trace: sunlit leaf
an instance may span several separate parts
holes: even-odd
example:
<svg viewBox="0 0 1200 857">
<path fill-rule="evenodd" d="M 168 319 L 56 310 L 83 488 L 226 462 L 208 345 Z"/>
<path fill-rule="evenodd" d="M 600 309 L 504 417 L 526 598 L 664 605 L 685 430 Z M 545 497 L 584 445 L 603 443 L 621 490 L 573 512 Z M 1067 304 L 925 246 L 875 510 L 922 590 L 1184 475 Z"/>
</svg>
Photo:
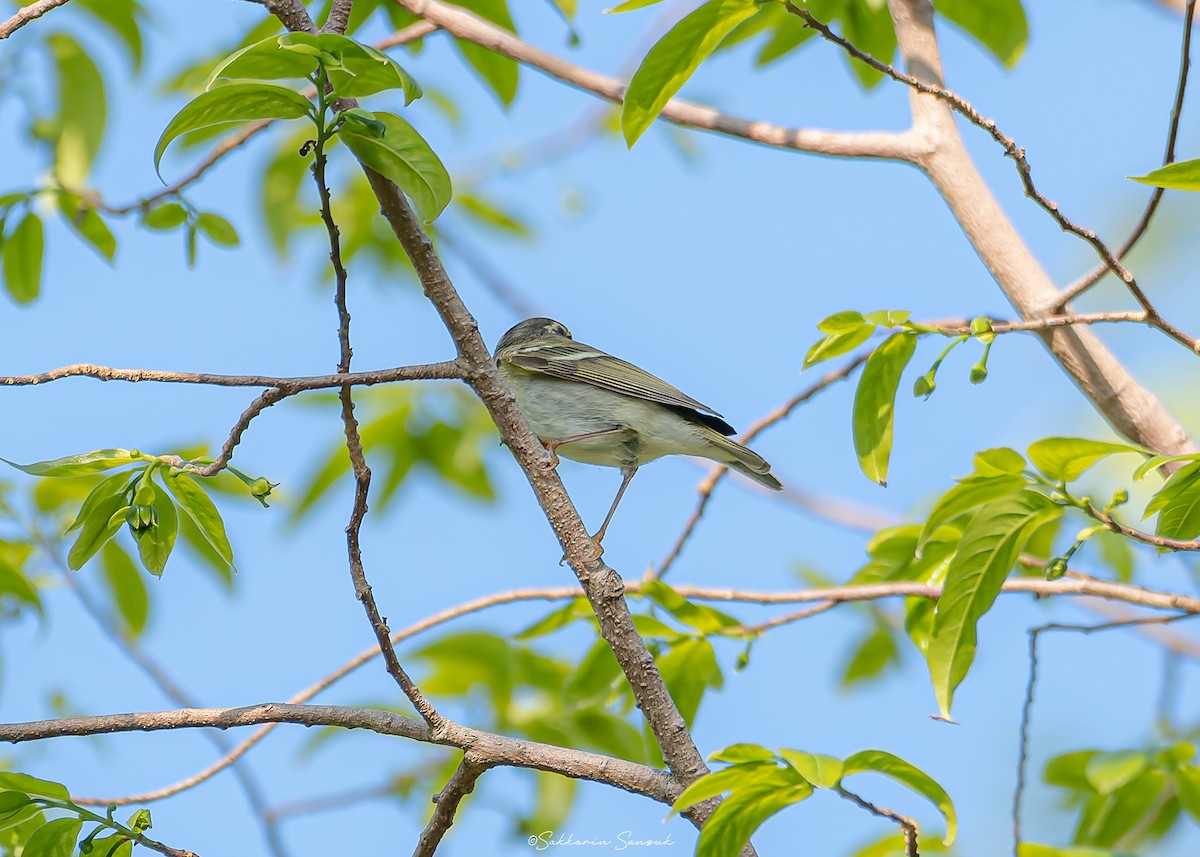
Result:
<svg viewBox="0 0 1200 857">
<path fill-rule="evenodd" d="M 339 137 L 361 162 L 393 182 L 415 201 L 427 221 L 435 220 L 449 202 L 452 195 L 451 180 L 443 164 L 426 142 L 407 121 L 393 114 L 377 112 L 373 117 L 384 124 L 386 130 L 382 136 L 369 134 L 355 125 L 343 125 Z"/>
<path fill-rule="evenodd" d="M 853 410 L 853 437 L 860 468 L 868 478 L 881 485 L 886 485 L 889 461 L 893 443 L 893 433 L 895 398 L 900 379 L 915 350 L 916 337 L 906 333 L 896 333 L 888 337 L 867 359 L 855 395 Z"/>
</svg>

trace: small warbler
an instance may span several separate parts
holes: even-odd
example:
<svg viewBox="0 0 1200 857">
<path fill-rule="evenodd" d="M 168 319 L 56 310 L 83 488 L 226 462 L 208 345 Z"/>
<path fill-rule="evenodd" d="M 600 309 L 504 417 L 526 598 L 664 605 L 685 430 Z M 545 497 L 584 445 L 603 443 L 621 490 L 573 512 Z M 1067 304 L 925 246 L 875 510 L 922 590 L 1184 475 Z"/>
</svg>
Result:
<svg viewBox="0 0 1200 857">
<path fill-rule="evenodd" d="M 598 549 L 623 494 L 638 467 L 665 455 L 682 454 L 703 457 L 732 468 L 768 488 L 781 491 L 783 485 L 770 473 L 770 465 L 760 455 L 728 438 L 735 431 L 717 412 L 636 366 L 573 339 L 567 328 L 555 320 L 540 317 L 524 320 L 506 332 L 497 345 L 493 356 L 529 425 L 551 452 L 584 463 L 620 468 L 624 478 L 601 527 L 593 537 Z"/>
</svg>

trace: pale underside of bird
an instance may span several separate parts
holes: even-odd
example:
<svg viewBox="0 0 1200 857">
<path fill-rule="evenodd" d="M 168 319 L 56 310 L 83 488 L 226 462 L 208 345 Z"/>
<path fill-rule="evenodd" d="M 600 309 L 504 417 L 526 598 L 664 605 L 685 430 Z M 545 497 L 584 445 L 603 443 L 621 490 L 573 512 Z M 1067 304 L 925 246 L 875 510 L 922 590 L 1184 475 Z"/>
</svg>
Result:
<svg viewBox="0 0 1200 857">
<path fill-rule="evenodd" d="M 601 541 L 630 480 L 640 466 L 665 455 L 680 454 L 702 457 L 730 467 L 773 491 L 783 488 L 761 456 L 726 436 L 735 434 L 720 414 L 639 367 L 575 340 L 563 324 L 547 318 L 532 318 L 512 327 L 496 345 L 495 360 L 529 425 L 552 453 L 587 464 L 620 468 L 624 479 L 600 528 L 592 538 L 601 552 Z"/>
</svg>

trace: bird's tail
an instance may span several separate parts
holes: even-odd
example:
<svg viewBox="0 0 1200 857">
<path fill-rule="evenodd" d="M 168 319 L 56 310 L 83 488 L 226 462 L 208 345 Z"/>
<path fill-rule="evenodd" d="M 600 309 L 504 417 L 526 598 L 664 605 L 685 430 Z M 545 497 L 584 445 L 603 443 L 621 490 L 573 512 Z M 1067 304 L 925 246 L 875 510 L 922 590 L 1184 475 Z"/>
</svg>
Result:
<svg viewBox="0 0 1200 857">
<path fill-rule="evenodd" d="M 782 490 L 782 484 L 771 472 L 770 464 L 758 454 L 746 447 L 715 432 L 709 431 L 704 434 L 712 450 L 706 457 L 732 468 L 771 490 Z"/>
</svg>

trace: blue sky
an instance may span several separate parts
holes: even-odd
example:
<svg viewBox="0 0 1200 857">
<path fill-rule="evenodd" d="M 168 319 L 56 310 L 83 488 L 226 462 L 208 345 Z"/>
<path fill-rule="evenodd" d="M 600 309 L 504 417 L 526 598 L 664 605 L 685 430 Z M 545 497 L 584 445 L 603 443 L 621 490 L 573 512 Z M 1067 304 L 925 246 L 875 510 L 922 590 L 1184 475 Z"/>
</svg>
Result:
<svg viewBox="0 0 1200 857">
<path fill-rule="evenodd" d="M 740 430 L 813 381 L 798 370 L 820 319 L 837 310 L 910 309 L 918 319 L 1012 313 L 925 178 L 902 165 L 828 160 L 694 134 L 695 157 L 685 158 L 660 124 L 631 151 L 611 136 L 542 167 L 490 178 L 481 188 L 530 220 L 537 237 L 528 243 L 465 231 L 453 206 L 444 217 L 536 308 L 565 322 L 578 338 L 640 364 L 720 411 Z M 236 252 L 202 245 L 196 267 L 184 266 L 181 239 L 118 223 L 119 257 L 110 268 L 57 227 L 51 229 L 42 299 L 30 309 L 0 303 L 4 373 L 33 372 L 72 362 L 237 373 L 317 374 L 334 370 L 337 349 L 324 246 L 314 233 L 277 259 L 260 228 L 255 188 L 270 147 L 261 141 L 230 158 L 191 192 L 195 204 L 225 214 L 244 235 Z M 843 755 L 868 746 L 892 751 L 928 771 L 952 793 L 959 809 L 961 854 L 1006 852 L 1020 708 L 1027 670 L 1025 628 L 1054 617 L 1088 621 L 1091 612 L 1007 596 L 981 625 L 981 656 L 956 699 L 957 728 L 928 719 L 935 705 L 922 662 L 909 650 L 904 670 L 851 695 L 836 691 L 837 672 L 864 620 L 848 607 L 772 632 L 756 645 L 750 670 L 733 674 L 734 645 L 720 649 L 728 683 L 702 705 L 694 736 L 705 753 L 738 740 Z M 349 659 L 373 639 L 346 572 L 343 532 L 351 488 L 342 482 L 301 529 L 286 527 L 288 501 L 341 431 L 335 409 L 288 400 L 257 419 L 236 454 L 236 464 L 282 483 L 278 505 L 224 504 L 240 569 L 232 595 L 178 558 L 152 587 L 156 605 L 145 646 L 206 706 L 282 700 Z M 1007 72 L 954 30 L 943 33 L 948 82 L 1026 148 L 1040 187 L 1070 215 L 1117 243 L 1147 194 L 1126 178 L 1157 166 L 1175 77 L 1179 21 L 1148 2 L 1089 0 L 1083 3 L 1028 3 L 1032 37 L 1021 64 Z M 892 471 L 886 490 L 859 474 L 850 441 L 851 385 L 834 388 L 754 443 L 786 485 L 912 518 L 969 467 L 973 451 L 1061 434 L 1107 437 L 1107 430 L 1033 338 L 1005 337 L 994 347 L 986 385 L 968 384 L 969 346 L 949 357 L 928 402 L 900 396 Z M 363 530 L 367 573 L 393 629 L 469 598 L 519 586 L 561 586 L 574 580 L 518 468 L 499 447 L 488 458 L 500 497 L 494 505 L 465 501 L 422 473 Z M 26 462 L 112 445 L 156 450 L 221 441 L 252 395 L 245 391 L 73 381 L 3 392 L 0 455 Z M 739 479 L 725 480 L 671 582 L 781 589 L 798 587 L 802 569 L 843 581 L 864 561 L 865 534 L 834 527 Z M 1150 739 L 1163 655 L 1135 634 L 1048 638 L 1033 730 L 1033 771 L 1052 752 L 1088 747 L 1121 748 Z M 48 593 L 48 621 L 25 621 L 4 633 L 0 716 L 9 721 L 48 717 L 47 693 L 63 691 L 71 710 L 92 713 L 169 708 L 60 588 Z M 756 73 L 746 49 L 715 58 L 684 92 L 744 115 L 804 127 L 901 129 L 907 120 L 906 92 L 886 83 L 864 94 L 833 47 L 814 43 L 785 62 Z M 550 133 L 596 102 L 525 69 L 516 104 L 502 111 L 436 36 L 419 57 L 399 59 L 430 89 L 455 93 L 464 124 L 454 129 L 426 99 L 407 113 L 452 170 Z M 210 763 L 214 750 L 195 733 L 63 740 L 10 751 L 24 771 L 67 782 L 78 794 L 118 794 L 165 785 Z M 284 726 L 247 758 L 274 805 L 378 783 L 391 769 L 425 757 L 404 743 L 351 734 L 299 758 L 310 734 Z M 453 353 L 433 311 L 404 274 L 350 269 L 356 369 L 444 359 Z M 666 553 L 692 509 L 702 466 L 673 458 L 639 472 L 607 536 L 605 560 L 631 580 Z M 153 143 L 182 100 L 157 96 L 143 80 L 110 94 L 111 135 L 93 178 L 98 190 L 118 203 L 154 190 Z M 153 809 L 158 838 L 201 854 L 258 853 L 259 835 L 228 773 Z M 408 848 L 424 820 L 378 802 L 302 817 L 283 826 L 292 855 Z M 263 14 L 253 3 L 195 0 L 155 8 L 147 80 L 227 41 Z M 1189 285 L 1197 251 L 1180 240 L 1196 203 L 1169 194 L 1156 228 L 1132 262 L 1166 315 L 1193 331 L 1200 319 Z M 1094 263 L 1088 251 L 1024 198 L 1013 167 L 990 140 L 968 128 L 967 144 L 1021 232 L 1053 275 L 1065 282 Z M 840 854 L 888 829 L 847 804 L 822 795 L 771 820 L 757 838 L 762 853 L 789 853 L 800 836 L 809 855 Z M 654 853 L 687 853 L 695 833 L 659 805 L 586 783 L 568 831 L 577 838 L 671 835 L 680 844 Z M 529 845 L 508 837 L 506 817 L 532 780 L 521 772 L 490 772 L 445 845 L 445 854 L 530 854 Z M 1194 421 L 1196 371 L 1177 348 L 1144 329 L 1102 331 L 1106 340 L 1186 421 Z M 611 73 L 623 68 L 656 11 L 609 17 L 582 3 L 573 61 Z M 25 116 L 12 98 L 0 100 L 3 189 L 25 186 L 44 166 L 17 132 Z M 490 344 L 518 319 L 452 254 L 446 265 Z M 617 472 L 565 462 L 560 471 L 586 522 L 599 522 L 618 482 Z M 396 690 L 380 668 L 368 667 L 316 701 L 399 705 Z M 1026 798 L 1030 839 L 1063 842 L 1051 792 L 1035 783 Z M 566 33 L 547 6 L 529 3 L 517 18 L 532 43 L 565 51 Z M 514 633 L 549 608 L 515 604 L 465 620 L 459 627 Z M 939 830 L 934 812 L 904 792 L 862 784 L 863 792 Z M 1146 556 L 1143 583 L 1163 588 L 1188 586 L 1180 561 Z M 1084 302 L 1089 310 L 1129 306 L 1111 283 Z M 1178 672 L 1180 713 L 1196 708 L 1195 671 Z M 68 6 L 14 36 L 75 25 Z M 1180 154 L 1195 155 L 1198 125 L 1186 111 Z M 196 154 L 171 153 L 163 174 L 180 175 Z M 104 44 L 101 63 L 124 82 L 123 60 Z M 551 643 L 578 657 L 587 641 L 569 633 Z M 1195 832 L 1158 853 L 1195 853 Z M 1111 490 L 1121 471 L 1097 471 L 1098 490 Z M 773 614 L 744 607 L 734 613 L 753 622 Z M 931 362 L 937 351 L 923 346 L 912 368 Z"/>
</svg>

